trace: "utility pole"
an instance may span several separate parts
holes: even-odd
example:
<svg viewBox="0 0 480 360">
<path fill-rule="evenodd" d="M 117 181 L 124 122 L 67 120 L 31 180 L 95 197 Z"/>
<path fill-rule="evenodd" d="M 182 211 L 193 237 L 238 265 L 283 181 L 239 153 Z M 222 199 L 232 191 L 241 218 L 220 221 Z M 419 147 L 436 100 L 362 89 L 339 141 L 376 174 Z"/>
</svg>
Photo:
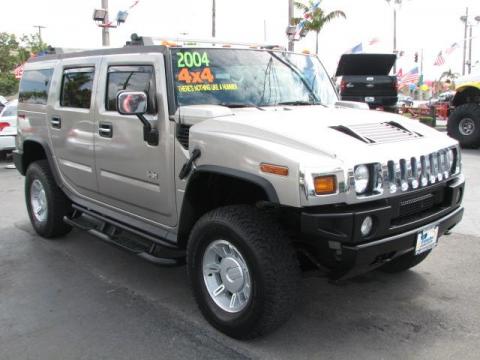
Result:
<svg viewBox="0 0 480 360">
<path fill-rule="evenodd" d="M 467 6 L 466 10 L 466 14 L 464 20 L 465 25 L 464 34 L 464 43 L 463 56 L 462 71 L 462 75 L 465 75 L 466 68 L 466 64 L 467 44 L 467 39 L 468 25 L 469 9 Z M 463 16 L 462 19 L 463 21 Z"/>
<path fill-rule="evenodd" d="M 102 8 L 106 10 L 106 15 L 103 21 L 102 34 L 102 45 L 105 46 L 110 46 L 110 37 L 108 23 L 109 25 L 108 10 L 108 0 L 101 0 L 101 4 Z"/>
<path fill-rule="evenodd" d="M 472 66 L 472 51 L 473 33 L 473 25 L 470 25 L 469 40 L 469 52 L 468 69 L 468 74 L 471 74 Z"/>
<path fill-rule="evenodd" d="M 396 57 L 397 57 L 398 53 L 397 55 L 397 10 L 394 4 L 394 16 L 393 27 L 394 25 L 393 32 L 393 51 Z M 397 63 L 396 65 L 397 58 L 396 58 L 394 63 L 393 70 L 394 74 L 397 74 Z"/>
<path fill-rule="evenodd" d="M 38 38 L 39 36 L 39 42 L 42 43 L 42 37 L 41 30 L 47 27 L 40 25 L 35 25 L 32 27 L 37 28 Z"/>
<path fill-rule="evenodd" d="M 288 6 L 288 22 L 289 26 L 294 26 L 294 19 L 293 21 L 294 15 L 294 4 L 293 0 L 289 0 Z M 294 42 L 293 38 L 290 38 L 288 44 L 288 50 L 290 51 L 294 51 Z"/>
<path fill-rule="evenodd" d="M 212 37 L 215 38 L 216 34 L 216 0 L 212 0 Z"/>
</svg>

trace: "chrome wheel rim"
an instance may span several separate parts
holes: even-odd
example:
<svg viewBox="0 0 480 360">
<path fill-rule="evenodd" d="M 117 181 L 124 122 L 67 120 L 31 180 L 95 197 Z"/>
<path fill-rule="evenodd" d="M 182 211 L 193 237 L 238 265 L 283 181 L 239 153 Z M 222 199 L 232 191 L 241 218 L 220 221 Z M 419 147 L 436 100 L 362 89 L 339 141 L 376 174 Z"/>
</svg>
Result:
<svg viewBox="0 0 480 360">
<path fill-rule="evenodd" d="M 36 179 L 32 183 L 30 189 L 30 201 L 33 214 L 36 220 L 40 222 L 44 222 L 47 218 L 48 213 L 48 209 L 46 195 L 45 190 L 40 180 Z"/>
<path fill-rule="evenodd" d="M 475 122 L 470 118 L 463 118 L 459 123 L 459 131 L 462 135 L 467 136 L 468 136 L 473 134 L 475 130 Z"/>
<path fill-rule="evenodd" d="M 216 305 L 226 312 L 233 313 L 237 313 L 244 309 L 247 305 L 251 295 L 252 288 L 250 273 L 246 262 L 242 255 L 234 245 L 225 240 L 216 240 L 209 245 L 204 253 L 202 265 L 204 282 L 209 295 Z"/>
</svg>

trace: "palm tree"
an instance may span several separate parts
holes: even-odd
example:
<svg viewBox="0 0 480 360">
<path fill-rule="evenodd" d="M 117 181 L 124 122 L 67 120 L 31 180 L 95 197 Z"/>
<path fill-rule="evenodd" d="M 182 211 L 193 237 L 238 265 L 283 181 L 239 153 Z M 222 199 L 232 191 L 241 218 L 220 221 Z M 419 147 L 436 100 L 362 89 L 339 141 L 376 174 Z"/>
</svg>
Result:
<svg viewBox="0 0 480 360">
<path fill-rule="evenodd" d="M 347 18 L 344 12 L 340 10 L 335 10 L 327 14 L 324 10 L 318 7 L 313 12 L 312 16 L 307 19 L 304 29 L 307 33 L 310 31 L 314 31 L 316 34 L 316 54 L 318 54 L 318 43 L 319 33 L 325 25 L 334 19 L 340 17 Z M 301 2 L 295 1 L 294 4 L 296 8 L 301 10 L 305 13 L 311 9 L 314 3 L 314 0 L 308 0 L 308 5 Z M 298 24 L 304 18 L 302 17 L 298 18 L 294 18 L 294 24 Z"/>
<path fill-rule="evenodd" d="M 443 79 L 448 80 L 451 82 L 452 82 L 460 76 L 459 73 L 454 73 L 450 68 L 449 70 L 442 73 L 439 79 L 439 81 L 442 81 Z"/>
</svg>

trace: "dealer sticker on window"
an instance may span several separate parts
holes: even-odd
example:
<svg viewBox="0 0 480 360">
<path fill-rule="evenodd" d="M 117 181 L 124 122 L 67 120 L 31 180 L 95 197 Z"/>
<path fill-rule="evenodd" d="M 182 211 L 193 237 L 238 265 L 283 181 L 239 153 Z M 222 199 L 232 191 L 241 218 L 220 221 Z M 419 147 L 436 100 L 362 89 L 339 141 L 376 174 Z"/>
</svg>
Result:
<svg viewBox="0 0 480 360">
<path fill-rule="evenodd" d="M 438 238 L 438 226 L 428 228 L 418 233 L 417 237 L 417 241 L 415 251 L 415 255 L 418 255 L 422 253 L 431 249 L 436 246 Z"/>
</svg>

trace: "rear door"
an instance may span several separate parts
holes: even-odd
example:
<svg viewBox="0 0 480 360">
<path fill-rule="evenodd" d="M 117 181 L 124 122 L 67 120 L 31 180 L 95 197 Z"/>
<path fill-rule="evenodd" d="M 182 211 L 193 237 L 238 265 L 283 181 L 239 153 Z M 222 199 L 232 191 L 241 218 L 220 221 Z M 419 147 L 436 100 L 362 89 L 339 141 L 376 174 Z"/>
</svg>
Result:
<svg viewBox="0 0 480 360">
<path fill-rule="evenodd" d="M 98 190 L 95 171 L 94 144 L 94 136 L 95 126 L 93 104 L 100 62 L 99 58 L 64 59 L 57 67 L 54 77 L 53 88 L 49 99 L 50 105 L 47 114 L 47 122 L 54 153 L 60 172 L 64 179 L 77 193 L 88 196 L 93 196 Z"/>
<path fill-rule="evenodd" d="M 176 215 L 174 177 L 174 146 L 173 125 L 169 119 L 163 54 L 124 54 L 107 56 L 103 60 L 98 89 L 99 94 L 96 98 L 95 150 L 96 156 L 96 170 L 99 188 L 99 198 L 104 202 L 131 215 L 172 227 L 176 224 Z M 136 116 L 127 116 L 118 114 L 116 100 L 118 92 L 123 90 L 144 91 L 148 96 L 148 110 L 145 116 L 155 128 L 159 129 L 159 145 L 153 146 L 144 141 L 143 126 Z"/>
</svg>

